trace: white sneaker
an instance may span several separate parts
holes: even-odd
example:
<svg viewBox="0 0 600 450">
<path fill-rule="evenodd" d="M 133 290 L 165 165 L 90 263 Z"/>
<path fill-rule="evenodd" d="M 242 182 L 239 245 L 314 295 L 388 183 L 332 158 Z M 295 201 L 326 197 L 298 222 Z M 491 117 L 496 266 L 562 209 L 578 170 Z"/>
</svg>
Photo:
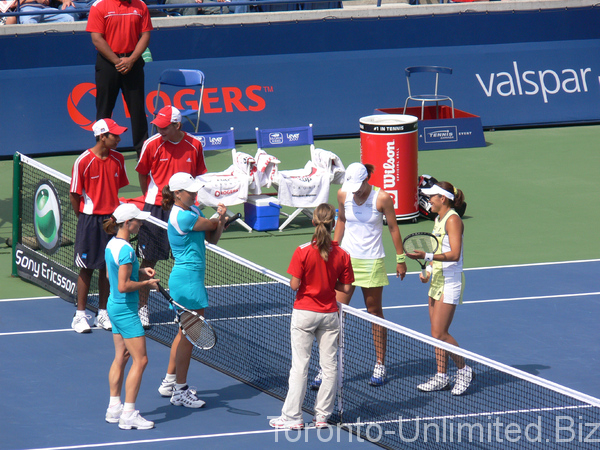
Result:
<svg viewBox="0 0 600 450">
<path fill-rule="evenodd" d="M 91 319 L 91 316 L 87 315 L 82 316 L 78 316 L 76 313 L 72 321 L 71 327 L 78 333 L 90 333 L 91 329 L 87 321 L 87 319 Z"/>
<path fill-rule="evenodd" d="M 376 363 L 372 376 L 369 382 L 370 385 L 375 386 L 380 386 L 385 383 L 387 379 L 386 370 L 384 365 L 380 363 Z"/>
<path fill-rule="evenodd" d="M 442 390 L 446 390 L 450 389 L 449 376 L 436 373 L 430 380 L 417 386 L 418 390 L 428 392 Z"/>
<path fill-rule="evenodd" d="M 170 382 L 165 379 L 163 379 L 160 386 L 158 390 L 161 396 L 166 397 L 171 397 L 173 393 L 176 382 L 174 381 Z"/>
<path fill-rule="evenodd" d="M 121 403 L 117 405 L 112 407 L 107 408 L 106 414 L 105 417 L 106 422 L 111 423 L 119 423 L 119 420 L 123 411 L 123 404 Z"/>
<path fill-rule="evenodd" d="M 154 422 L 145 419 L 139 415 L 139 411 L 136 410 L 127 417 L 125 417 L 122 413 L 119 419 L 119 425 L 118 425 L 120 429 L 129 430 L 133 428 L 140 430 L 145 430 L 154 428 Z"/>
<path fill-rule="evenodd" d="M 112 330 L 112 325 L 109 318 L 108 314 L 106 310 L 98 310 L 98 313 L 95 318 L 94 325 L 94 326 L 99 327 L 105 330 L 110 331 Z"/>
<path fill-rule="evenodd" d="M 148 307 L 149 306 L 145 305 L 140 308 L 139 309 L 138 314 L 140 318 L 143 328 L 146 329 L 150 328 L 149 312 Z"/>
<path fill-rule="evenodd" d="M 327 428 L 328 426 L 327 420 L 327 416 L 320 414 L 316 414 L 314 418 L 313 417 L 313 421 L 315 428 Z"/>
<path fill-rule="evenodd" d="M 312 382 L 311 381 L 310 388 L 312 390 L 318 390 L 320 387 L 322 383 L 322 375 L 323 377 L 322 369 L 319 369 L 319 371 Z"/>
<path fill-rule="evenodd" d="M 304 428 L 304 423 L 300 420 L 290 420 L 284 417 L 285 416 L 280 416 L 280 417 L 269 420 L 269 425 L 274 428 L 281 429 L 299 430 Z"/>
<path fill-rule="evenodd" d="M 187 386 L 183 389 L 177 390 L 174 389 L 170 401 L 170 403 L 176 406 L 184 406 L 188 408 L 200 408 L 204 406 L 205 402 L 196 396 L 196 390 Z"/>
<path fill-rule="evenodd" d="M 456 376 L 455 380 L 455 384 L 451 392 L 452 395 L 462 395 L 468 388 L 472 380 L 475 376 L 474 372 L 470 366 L 466 366 L 462 369 L 458 370 Z"/>
</svg>

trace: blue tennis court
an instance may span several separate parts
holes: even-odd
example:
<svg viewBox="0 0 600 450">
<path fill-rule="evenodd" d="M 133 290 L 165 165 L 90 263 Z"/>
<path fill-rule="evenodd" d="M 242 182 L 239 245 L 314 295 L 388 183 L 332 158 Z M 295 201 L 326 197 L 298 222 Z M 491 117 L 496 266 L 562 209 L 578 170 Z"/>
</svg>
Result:
<svg viewBox="0 0 600 450">
<path fill-rule="evenodd" d="M 53 324 L 62 324 L 73 309 L 72 305 L 54 297 L 33 299 L 9 299 L 0 301 L 0 350 L 4 360 L 13 362 L 0 368 L 5 387 L 0 394 L 1 404 L 8 405 L 0 413 L 0 449 L 103 448 L 134 446 L 145 448 L 194 448 L 205 443 L 221 448 L 302 445 L 316 448 L 372 445 L 338 428 L 318 432 L 312 428 L 303 432 L 275 433 L 268 425 L 268 416 L 279 414 L 282 404 L 280 400 L 195 361 L 190 368 L 189 383 L 197 386 L 200 397 L 208 401 L 205 409 L 193 410 L 171 406 L 156 390 L 166 367 L 168 347 L 148 340 L 149 363 L 136 405 L 143 415 L 156 422 L 156 428 L 149 431 L 123 431 L 103 421 L 108 396 L 107 373 L 113 354 L 111 334 L 97 329 L 91 335 L 78 335 L 68 328 L 58 329 Z M 466 271 L 465 303 L 458 308 L 451 331 L 463 348 L 591 396 L 600 397 L 600 377 L 597 373 L 597 343 L 600 339 L 596 318 L 600 309 L 600 287 L 596 275 L 600 268 L 600 260 L 473 269 Z M 411 273 L 401 282 L 391 276 L 391 285 L 383 291 L 386 319 L 428 335 L 429 325 L 425 301 L 428 287 L 419 283 L 417 273 Z M 594 448 L 584 440 L 600 438 L 582 408 L 566 414 L 561 409 L 543 413 L 546 421 L 560 413 L 565 419 L 557 425 L 563 427 L 560 435 L 543 437 L 555 447 Z M 483 389 L 486 371 L 475 380 L 469 397 L 450 398 L 449 392 L 421 393 L 403 387 L 406 396 L 418 399 L 424 411 L 433 410 L 441 417 L 452 416 L 453 403 L 464 401 L 482 405 L 475 416 L 484 414 L 490 383 Z M 408 370 L 417 364 L 408 357 L 396 360 L 388 353 L 389 389 L 396 385 L 414 383 Z M 517 424 L 523 410 L 536 409 L 534 388 L 529 397 L 515 400 L 505 417 Z M 355 388 L 363 392 L 367 389 L 362 374 L 354 374 L 347 383 L 348 392 Z M 408 399 L 398 397 L 391 406 L 401 411 Z M 424 354 L 417 365 L 433 364 L 435 357 Z M 351 306 L 362 307 L 361 294 L 357 290 Z M 491 385 L 501 394 L 512 382 Z M 214 308 L 222 320 L 225 311 Z M 355 405 L 347 405 L 345 412 L 351 413 Z M 573 417 L 571 426 L 565 417 Z M 548 448 L 545 441 L 538 448 Z"/>
</svg>

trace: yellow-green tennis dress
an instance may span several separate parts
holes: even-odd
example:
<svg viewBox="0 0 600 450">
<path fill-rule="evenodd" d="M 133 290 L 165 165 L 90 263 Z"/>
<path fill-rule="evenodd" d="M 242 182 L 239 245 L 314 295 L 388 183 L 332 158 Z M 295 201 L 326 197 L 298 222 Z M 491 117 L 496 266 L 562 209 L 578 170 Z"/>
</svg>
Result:
<svg viewBox="0 0 600 450">
<path fill-rule="evenodd" d="M 429 296 L 436 300 L 440 300 L 444 296 L 444 303 L 451 304 L 457 304 L 462 303 L 462 298 L 464 286 L 463 261 L 463 249 L 461 244 L 460 256 L 458 261 L 450 261 L 446 262 L 438 261 L 433 261 L 432 266 L 433 272 L 429 292 Z M 437 237 L 439 244 L 436 254 L 440 254 L 451 250 L 448 236 L 446 232 L 446 223 L 449 218 L 454 215 L 458 215 L 454 209 L 450 209 L 441 221 L 437 216 L 432 233 Z"/>
</svg>

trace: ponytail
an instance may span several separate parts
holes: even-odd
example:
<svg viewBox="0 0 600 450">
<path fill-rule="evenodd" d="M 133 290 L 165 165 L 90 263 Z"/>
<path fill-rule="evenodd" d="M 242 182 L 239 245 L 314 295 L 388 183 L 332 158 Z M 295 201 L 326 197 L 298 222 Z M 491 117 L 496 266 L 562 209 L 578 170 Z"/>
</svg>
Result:
<svg viewBox="0 0 600 450">
<path fill-rule="evenodd" d="M 316 207 L 313 216 L 313 221 L 315 225 L 315 231 L 312 238 L 313 245 L 318 249 L 320 254 L 324 261 L 327 261 L 331 247 L 332 240 L 331 233 L 335 218 L 335 211 L 332 205 L 324 203 Z"/>
<path fill-rule="evenodd" d="M 112 214 L 111 216 L 103 221 L 103 228 L 106 233 L 110 235 L 116 235 L 119 229 L 120 227 L 121 229 L 122 224 L 118 224 L 115 217 Z"/>
<path fill-rule="evenodd" d="M 445 181 L 442 181 L 437 183 L 441 188 L 449 192 L 454 193 L 454 200 L 448 199 L 452 208 L 461 208 L 465 202 L 464 194 L 461 190 L 456 188 L 450 183 Z"/>
<path fill-rule="evenodd" d="M 163 210 L 167 211 L 171 210 L 173 205 L 174 205 L 175 199 L 174 192 L 170 190 L 169 186 L 165 185 L 162 190 L 162 205 Z"/>
</svg>

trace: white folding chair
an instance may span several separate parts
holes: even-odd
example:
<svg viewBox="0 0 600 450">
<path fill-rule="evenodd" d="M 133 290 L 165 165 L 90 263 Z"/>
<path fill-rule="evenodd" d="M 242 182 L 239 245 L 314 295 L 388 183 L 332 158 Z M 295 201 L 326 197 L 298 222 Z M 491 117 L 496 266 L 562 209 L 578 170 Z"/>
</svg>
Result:
<svg viewBox="0 0 600 450">
<path fill-rule="evenodd" d="M 281 232 L 301 213 L 312 219 L 314 208 L 320 204 L 328 201 L 330 184 L 333 180 L 332 173 L 333 161 L 329 156 L 333 155 L 340 163 L 335 166 L 344 170 L 340 160 L 334 154 L 314 147 L 312 124 L 304 127 L 295 127 L 268 129 L 256 128 L 256 135 L 258 150 L 257 155 L 266 148 L 274 148 L 298 146 L 310 146 L 311 158 L 316 158 L 317 162 L 309 159 L 304 168 L 292 170 L 279 170 L 271 171 L 270 178 L 271 182 L 277 188 L 279 205 L 296 208 L 292 214 L 281 212 L 287 218 L 279 228 Z"/>
<path fill-rule="evenodd" d="M 193 107 L 188 109 L 184 109 L 180 111 L 182 116 L 187 118 L 194 128 L 194 130 L 197 134 L 199 126 L 202 100 L 205 78 L 203 71 L 198 70 L 188 69 L 166 69 L 161 74 L 158 82 L 157 93 L 155 99 L 153 116 L 155 117 L 159 109 L 158 105 L 162 86 L 165 85 L 180 87 L 196 88 L 199 92 L 197 107 Z M 195 115 L 196 117 L 195 124 L 191 118 Z M 154 124 L 152 128 L 152 134 L 155 130 Z"/>
</svg>

